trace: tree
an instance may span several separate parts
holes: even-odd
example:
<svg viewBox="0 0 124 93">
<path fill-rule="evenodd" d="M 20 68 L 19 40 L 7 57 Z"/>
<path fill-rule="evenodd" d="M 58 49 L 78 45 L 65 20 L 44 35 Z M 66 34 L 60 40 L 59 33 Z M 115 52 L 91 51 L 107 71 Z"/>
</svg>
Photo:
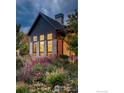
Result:
<svg viewBox="0 0 124 93">
<path fill-rule="evenodd" d="M 75 9 L 75 13 L 68 15 L 67 26 L 69 27 L 67 27 L 70 32 L 72 33 L 76 33 L 77 35 L 78 31 L 78 14 L 76 10 Z"/>
<path fill-rule="evenodd" d="M 17 24 L 16 27 L 16 49 L 18 53 L 18 55 L 22 54 L 20 55 L 24 55 L 28 54 L 28 36 L 24 34 L 24 33 L 20 31 L 21 27 L 22 26 Z"/>
<path fill-rule="evenodd" d="M 16 34 L 16 50 L 21 49 L 21 48 L 23 44 L 22 40 L 23 38 L 23 33 L 22 32 L 18 32 L 20 33 Z"/>
<path fill-rule="evenodd" d="M 66 27 L 67 34 L 65 38 L 66 42 L 67 41 L 69 45 L 69 50 L 73 51 L 75 54 L 76 55 L 78 55 L 78 14 L 76 10 L 75 13 L 68 16 L 67 25 L 67 29 Z"/>
<path fill-rule="evenodd" d="M 16 34 L 18 34 L 20 32 L 21 26 L 20 24 L 16 24 Z"/>
</svg>

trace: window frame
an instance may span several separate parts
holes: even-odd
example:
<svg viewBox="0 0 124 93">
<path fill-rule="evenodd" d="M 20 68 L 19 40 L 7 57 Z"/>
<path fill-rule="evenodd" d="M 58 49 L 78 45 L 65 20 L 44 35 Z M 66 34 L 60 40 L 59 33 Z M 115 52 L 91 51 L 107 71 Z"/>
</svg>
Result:
<svg viewBox="0 0 124 93">
<path fill-rule="evenodd" d="M 43 49 L 46 47 L 44 47 L 45 42 L 45 38 L 44 38 L 41 40 L 41 38 L 40 39 L 40 45 L 41 47 L 41 42 L 43 42 L 44 44 L 43 45 Z M 40 56 L 43 56 L 40 54 L 43 54 L 44 56 L 45 51 L 43 50 L 43 52 L 40 51 L 40 46 L 39 48 Z M 42 34 L 39 36 L 42 37 L 40 36 L 43 35 L 43 38 L 44 36 L 44 34 Z"/>
<path fill-rule="evenodd" d="M 37 40 L 38 37 L 36 35 L 34 36 L 33 35 L 33 54 L 35 57 L 37 50 L 37 42 L 36 44 Z M 34 52 L 34 49 L 34 45 L 36 45 L 36 48 Z M 36 37 L 36 41 L 34 38 L 35 37 Z"/>
<path fill-rule="evenodd" d="M 53 43 L 53 33 L 49 33 L 47 35 L 47 55 L 52 54 L 53 50 L 53 44 L 50 45 L 52 45 L 52 51 L 48 51 L 48 42 L 51 41 Z M 52 38 L 49 39 L 48 36 L 50 34 L 52 35 Z"/>
</svg>

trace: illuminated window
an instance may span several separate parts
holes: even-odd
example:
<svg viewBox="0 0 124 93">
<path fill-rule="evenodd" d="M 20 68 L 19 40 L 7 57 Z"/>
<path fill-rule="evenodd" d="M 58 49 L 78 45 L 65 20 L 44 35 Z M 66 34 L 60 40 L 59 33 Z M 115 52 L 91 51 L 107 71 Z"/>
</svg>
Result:
<svg viewBox="0 0 124 93">
<path fill-rule="evenodd" d="M 34 36 L 33 39 L 33 41 L 37 41 L 37 36 Z"/>
<path fill-rule="evenodd" d="M 47 52 L 48 56 L 51 55 L 52 55 L 52 51 L 53 45 L 52 47 L 52 42 L 53 36 L 52 38 L 52 33 L 48 34 L 47 35 L 47 42 L 48 40 L 47 44 L 48 42 L 47 50 L 48 54 Z"/>
<path fill-rule="evenodd" d="M 40 35 L 40 41 L 44 40 L 44 35 Z"/>
<path fill-rule="evenodd" d="M 44 41 L 41 41 L 40 44 L 40 52 L 44 52 Z"/>
<path fill-rule="evenodd" d="M 48 41 L 48 53 L 51 52 L 52 52 L 52 40 Z"/>
<path fill-rule="evenodd" d="M 36 56 L 36 46 L 37 36 L 33 36 L 33 55 Z"/>
<path fill-rule="evenodd" d="M 47 40 L 51 40 L 52 38 L 52 33 L 48 34 L 47 35 Z"/>
<path fill-rule="evenodd" d="M 44 56 L 44 35 L 40 35 L 40 56 Z"/>
</svg>

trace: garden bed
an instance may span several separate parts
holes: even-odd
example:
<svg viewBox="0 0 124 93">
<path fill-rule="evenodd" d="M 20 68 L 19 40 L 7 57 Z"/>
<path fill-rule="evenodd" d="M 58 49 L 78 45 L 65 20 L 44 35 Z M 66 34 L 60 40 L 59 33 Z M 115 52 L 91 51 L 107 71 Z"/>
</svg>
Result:
<svg viewBox="0 0 124 93">
<path fill-rule="evenodd" d="M 17 60 L 16 65 L 18 66 L 17 71 L 17 76 L 16 74 L 17 82 L 16 80 L 17 84 L 16 93 L 54 93 L 55 91 L 61 91 L 61 93 L 76 93 L 78 85 L 77 72 L 78 72 L 77 65 L 78 63 L 76 62 L 72 63 L 59 59 L 61 58 L 56 57 L 52 57 L 50 58 L 45 58 L 45 60 L 42 58 L 39 60 L 34 59 L 27 62 L 22 62 L 25 60 L 19 59 L 19 61 L 17 57 Z M 59 89 L 57 90 L 57 88 L 61 88 Z M 55 92 L 57 93 L 59 93 L 59 92 Z"/>
</svg>

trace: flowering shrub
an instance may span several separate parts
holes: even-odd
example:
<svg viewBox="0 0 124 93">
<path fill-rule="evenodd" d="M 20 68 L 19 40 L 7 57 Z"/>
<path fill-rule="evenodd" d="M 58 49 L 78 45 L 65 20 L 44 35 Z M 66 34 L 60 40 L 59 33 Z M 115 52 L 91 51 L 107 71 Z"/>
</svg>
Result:
<svg viewBox="0 0 124 93">
<path fill-rule="evenodd" d="M 25 63 L 23 68 L 19 71 L 19 73 L 16 78 L 17 78 L 17 81 L 25 81 L 23 82 L 27 81 L 27 80 L 32 78 L 32 68 L 31 64 L 27 62 L 28 63 Z"/>
<path fill-rule="evenodd" d="M 64 82 L 66 77 L 66 72 L 62 69 L 58 69 L 55 71 L 51 72 L 47 72 L 46 75 L 46 82 L 52 86 L 50 87 L 54 87 L 56 84 L 63 85 Z"/>
<path fill-rule="evenodd" d="M 49 87 L 49 90 L 53 91 L 53 90 L 57 84 L 58 85 L 59 85 L 63 87 L 66 87 L 68 83 L 68 87 L 69 87 L 73 89 L 77 89 L 77 69 L 78 71 L 77 66 L 78 66 L 77 62 L 72 63 L 66 62 L 62 60 L 61 59 L 60 57 L 52 56 L 43 58 L 40 58 L 36 59 L 36 58 L 29 60 L 28 60 L 24 63 L 22 68 L 19 71 L 17 75 L 16 73 L 17 77 L 17 82 L 19 81 L 23 82 L 29 86 L 31 90 L 38 91 L 33 93 L 52 93 L 50 92 L 48 92 L 44 91 L 44 89 Z M 35 88 L 35 85 L 38 85 L 38 88 Z M 20 91 L 22 90 L 20 89 L 17 90 Z M 22 92 L 20 93 L 25 93 L 26 92 Z M 38 89 L 42 88 L 41 89 L 41 90 Z M 17 92 L 19 93 L 21 92 Z"/>
<path fill-rule="evenodd" d="M 32 78 L 37 77 L 38 79 L 39 75 L 40 77 L 43 71 L 41 70 L 43 69 L 41 63 L 38 63 L 37 60 L 32 60 L 32 62 L 25 62 L 25 63 L 22 69 L 20 70 L 19 71 L 16 78 L 17 78 L 17 82 L 18 81 L 31 82 Z"/>
</svg>

